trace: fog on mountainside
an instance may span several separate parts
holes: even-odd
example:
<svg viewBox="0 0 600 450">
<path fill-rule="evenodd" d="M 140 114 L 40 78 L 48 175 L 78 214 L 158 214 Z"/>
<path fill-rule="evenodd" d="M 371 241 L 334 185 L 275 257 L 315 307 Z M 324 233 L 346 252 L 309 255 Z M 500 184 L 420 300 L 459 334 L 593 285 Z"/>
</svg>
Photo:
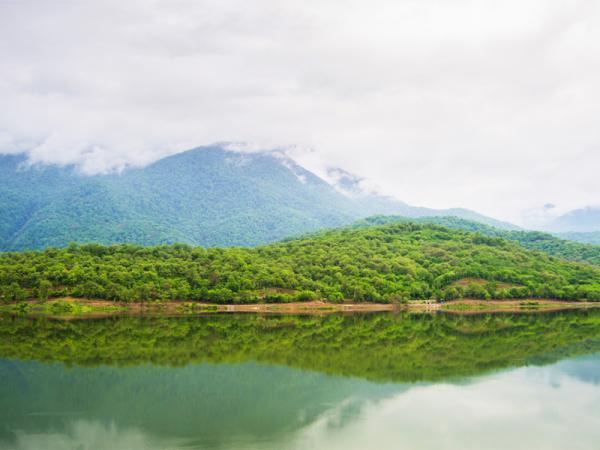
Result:
<svg viewBox="0 0 600 450">
<path fill-rule="evenodd" d="M 600 232 L 600 207 L 589 207 L 572 210 L 548 222 L 543 228 L 549 231 L 562 233 L 569 232 L 583 233 Z"/>
<path fill-rule="evenodd" d="M 0 155 L 0 250 L 23 250 L 66 245 L 70 242 L 96 242 L 105 244 L 129 242 L 146 245 L 179 242 L 205 246 L 244 246 L 261 244 L 328 227 L 340 226 L 374 214 L 398 214 L 410 217 L 452 215 L 504 228 L 516 227 L 464 209 L 438 210 L 411 206 L 391 198 L 360 191 L 358 185 L 333 186 L 298 164 L 281 152 L 244 153 L 227 150 L 220 146 L 199 148 L 164 158 L 144 168 L 129 168 L 120 173 L 88 176 L 80 174 L 74 166 L 28 165 L 25 155 Z"/>
</svg>

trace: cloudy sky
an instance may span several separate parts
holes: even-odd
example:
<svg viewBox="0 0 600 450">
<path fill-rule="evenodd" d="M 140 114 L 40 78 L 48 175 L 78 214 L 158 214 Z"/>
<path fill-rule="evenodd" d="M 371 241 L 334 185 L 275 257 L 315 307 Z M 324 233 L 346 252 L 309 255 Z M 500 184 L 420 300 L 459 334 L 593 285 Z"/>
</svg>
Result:
<svg viewBox="0 0 600 450">
<path fill-rule="evenodd" d="M 522 224 L 531 223 L 547 203 L 547 215 L 600 202 L 600 2 L 593 0 L 396 0 L 342 1 L 316 0 L 114 1 L 0 0 L 0 152 L 28 151 L 34 161 L 77 164 L 87 173 L 111 171 L 129 164 L 142 165 L 160 157 L 198 145 L 224 141 L 247 142 L 255 148 L 291 147 L 297 160 L 322 174 L 327 166 L 339 166 L 365 177 L 370 185 L 412 204 L 440 207 L 461 206 Z"/>
</svg>

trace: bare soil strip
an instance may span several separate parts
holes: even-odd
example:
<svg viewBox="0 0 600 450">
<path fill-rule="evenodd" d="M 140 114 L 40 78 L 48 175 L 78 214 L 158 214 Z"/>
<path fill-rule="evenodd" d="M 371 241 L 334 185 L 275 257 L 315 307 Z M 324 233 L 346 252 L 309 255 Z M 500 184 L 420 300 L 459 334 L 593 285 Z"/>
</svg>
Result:
<svg viewBox="0 0 600 450">
<path fill-rule="evenodd" d="M 184 315 L 210 313 L 308 314 L 389 312 L 398 311 L 405 311 L 429 313 L 439 311 L 455 314 L 481 314 L 507 312 L 544 312 L 573 309 L 600 307 L 600 302 L 573 302 L 547 299 L 487 300 L 464 299 L 441 303 L 432 300 L 420 301 L 411 301 L 405 304 L 351 303 L 331 303 L 320 301 L 299 302 L 275 304 L 271 303 L 226 305 L 183 301 L 120 303 L 102 300 L 63 298 L 49 301 L 43 305 L 35 301 L 29 301 L 26 314 L 40 314 L 52 317 L 102 317 L 120 315 L 154 314 L 159 315 Z M 68 303 L 85 308 L 84 312 L 65 313 L 53 313 L 52 305 L 59 302 Z"/>
</svg>

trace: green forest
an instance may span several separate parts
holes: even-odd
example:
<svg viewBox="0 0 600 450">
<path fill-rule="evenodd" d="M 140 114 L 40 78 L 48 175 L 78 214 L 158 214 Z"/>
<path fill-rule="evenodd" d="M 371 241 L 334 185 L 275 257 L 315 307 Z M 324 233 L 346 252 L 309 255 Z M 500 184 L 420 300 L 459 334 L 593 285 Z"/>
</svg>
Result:
<svg viewBox="0 0 600 450">
<path fill-rule="evenodd" d="M 586 243 L 578 242 L 569 233 L 558 237 L 548 233 L 538 231 L 510 230 L 498 228 L 475 221 L 449 216 L 440 216 L 416 218 L 408 218 L 400 216 L 375 216 L 357 222 L 355 226 L 368 226 L 402 222 L 414 222 L 424 224 L 437 224 L 448 228 L 476 232 L 487 236 L 500 238 L 517 242 L 522 246 L 529 249 L 542 251 L 550 255 L 565 259 L 600 265 L 600 245 L 589 245 L 593 242 Z"/>
<path fill-rule="evenodd" d="M 504 298 L 546 298 L 600 301 L 600 267 L 560 259 L 543 252 L 530 250 L 513 241 L 461 230 L 454 230 L 434 224 L 419 224 L 408 222 L 394 222 L 381 225 L 338 228 L 299 238 L 253 248 L 203 248 L 179 244 L 151 247 L 142 247 L 130 244 L 107 246 L 95 244 L 71 245 L 66 248 L 0 254 L 0 292 L 4 303 L 36 298 L 43 301 L 49 298 L 67 296 L 124 302 L 143 301 L 185 300 L 224 303 L 288 302 L 321 299 L 333 302 L 402 302 L 419 299 L 451 300 L 464 297 L 481 299 Z"/>
<path fill-rule="evenodd" d="M 84 176 L 72 166 L 42 165 L 28 166 L 26 155 L 0 155 L 0 251 L 17 251 L 67 246 L 70 241 L 84 243 L 158 245 L 177 243 L 204 246 L 252 246 L 270 243 L 285 238 L 336 226 L 348 225 L 356 220 L 376 214 L 399 214 L 412 217 L 436 214 L 454 215 L 502 227 L 515 228 L 509 224 L 464 209 L 438 210 L 411 206 L 385 197 L 373 195 L 351 198 L 342 194 L 333 186 L 279 153 L 264 153 L 254 154 L 231 152 L 219 146 L 211 146 L 192 150 L 167 157 L 143 168 L 129 168 L 118 174 Z"/>
</svg>

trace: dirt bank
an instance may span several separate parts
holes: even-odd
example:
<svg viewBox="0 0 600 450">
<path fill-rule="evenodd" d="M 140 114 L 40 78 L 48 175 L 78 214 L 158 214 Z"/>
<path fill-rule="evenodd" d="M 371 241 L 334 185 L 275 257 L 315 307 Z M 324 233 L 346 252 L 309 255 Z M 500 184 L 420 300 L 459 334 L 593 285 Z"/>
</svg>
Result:
<svg viewBox="0 0 600 450">
<path fill-rule="evenodd" d="M 276 304 L 249 304 L 225 305 L 196 302 L 171 301 L 167 302 L 121 303 L 102 300 L 63 298 L 41 303 L 29 300 L 25 305 L 5 305 L 0 307 L 0 311 L 65 317 L 101 317 L 119 315 L 155 314 L 162 315 L 183 315 L 209 313 L 245 313 L 304 314 L 355 313 L 409 311 L 426 313 L 440 311 L 456 314 L 474 314 L 504 312 L 523 312 L 550 311 L 596 307 L 600 307 L 600 302 L 573 302 L 545 299 L 493 300 L 482 300 L 466 299 L 440 303 L 432 300 L 424 301 L 412 301 L 405 304 L 351 303 L 330 303 L 322 301 L 299 302 Z"/>
</svg>

